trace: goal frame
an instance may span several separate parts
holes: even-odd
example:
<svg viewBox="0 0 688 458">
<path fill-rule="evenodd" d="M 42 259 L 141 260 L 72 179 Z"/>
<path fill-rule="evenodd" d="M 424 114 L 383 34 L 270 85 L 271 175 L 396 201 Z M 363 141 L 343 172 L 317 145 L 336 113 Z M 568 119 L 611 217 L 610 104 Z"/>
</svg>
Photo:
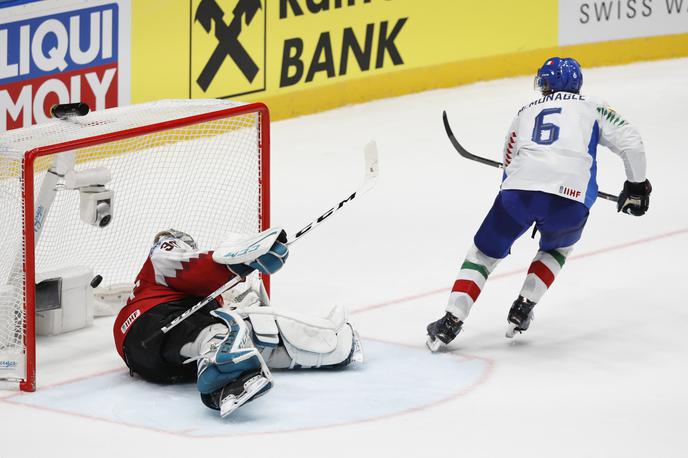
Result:
<svg viewBox="0 0 688 458">
<path fill-rule="evenodd" d="M 24 240 L 24 310 L 26 323 L 24 333 L 25 359 L 25 379 L 19 382 L 20 391 L 32 392 L 36 390 L 36 360 L 35 253 L 34 223 L 35 219 L 34 163 L 37 158 L 64 152 L 177 128 L 230 117 L 257 113 L 259 129 L 258 146 L 260 153 L 260 177 L 259 181 L 260 223 L 262 231 L 270 227 L 270 117 L 268 107 L 262 103 L 250 103 L 236 107 L 232 107 L 191 116 L 79 139 L 35 148 L 25 152 L 22 162 L 22 198 L 24 209 L 23 234 Z M 263 280 L 269 294 L 269 277 L 265 276 Z"/>
</svg>

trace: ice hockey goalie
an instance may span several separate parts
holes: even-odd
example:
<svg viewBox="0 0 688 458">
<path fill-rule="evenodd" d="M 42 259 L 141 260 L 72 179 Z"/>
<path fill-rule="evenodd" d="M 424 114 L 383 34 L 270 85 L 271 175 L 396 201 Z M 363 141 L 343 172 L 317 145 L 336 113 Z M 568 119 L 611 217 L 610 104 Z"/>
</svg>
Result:
<svg viewBox="0 0 688 458">
<path fill-rule="evenodd" d="M 235 235 L 215 250 L 202 251 L 190 235 L 170 228 L 155 235 L 150 253 L 137 277 L 132 294 L 115 321 L 113 332 L 117 350 L 129 368 L 132 375 L 159 384 L 195 382 L 204 404 L 226 416 L 247 402 L 267 392 L 274 385 L 270 369 L 342 368 L 353 362 L 363 361 L 359 337 L 343 309 L 336 307 L 324 318 L 307 316 L 271 306 L 262 283 L 254 271 L 269 275 L 276 273 L 284 264 L 289 254 L 284 230 L 271 229 L 260 234 L 246 237 Z M 245 282 L 241 293 L 231 290 L 224 298 L 220 296 L 164 334 L 146 343 L 149 337 L 237 275 L 252 278 Z"/>
</svg>

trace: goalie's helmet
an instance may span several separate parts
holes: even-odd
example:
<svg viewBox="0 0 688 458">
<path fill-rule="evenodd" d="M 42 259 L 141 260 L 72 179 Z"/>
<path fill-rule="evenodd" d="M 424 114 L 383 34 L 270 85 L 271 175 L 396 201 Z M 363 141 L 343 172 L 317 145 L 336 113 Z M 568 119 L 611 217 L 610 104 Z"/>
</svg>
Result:
<svg viewBox="0 0 688 458">
<path fill-rule="evenodd" d="M 538 71 L 534 83 L 535 89 L 546 95 L 555 92 L 564 92 L 579 93 L 582 86 L 583 80 L 580 64 L 574 58 L 566 58 L 552 57 L 546 61 Z"/>
<path fill-rule="evenodd" d="M 193 249 L 197 249 L 197 245 L 193 238 L 188 234 L 184 232 L 170 228 L 157 233 L 154 239 L 154 244 L 156 244 L 163 238 L 174 238 L 180 240 L 188 245 Z"/>
</svg>

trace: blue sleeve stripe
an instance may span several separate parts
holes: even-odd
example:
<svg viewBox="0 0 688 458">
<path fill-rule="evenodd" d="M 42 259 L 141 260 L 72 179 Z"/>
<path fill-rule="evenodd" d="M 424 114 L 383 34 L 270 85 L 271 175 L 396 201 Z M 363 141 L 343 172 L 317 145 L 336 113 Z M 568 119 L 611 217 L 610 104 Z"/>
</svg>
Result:
<svg viewBox="0 0 688 458">
<path fill-rule="evenodd" d="M 590 176 L 586 191 L 584 204 L 589 208 L 591 208 L 597 198 L 598 190 L 598 186 L 596 181 L 597 167 L 596 155 L 597 153 L 597 148 L 599 140 L 599 125 L 597 121 L 594 123 L 590 140 L 588 147 L 588 152 L 592 157 L 592 165 L 590 171 Z"/>
</svg>

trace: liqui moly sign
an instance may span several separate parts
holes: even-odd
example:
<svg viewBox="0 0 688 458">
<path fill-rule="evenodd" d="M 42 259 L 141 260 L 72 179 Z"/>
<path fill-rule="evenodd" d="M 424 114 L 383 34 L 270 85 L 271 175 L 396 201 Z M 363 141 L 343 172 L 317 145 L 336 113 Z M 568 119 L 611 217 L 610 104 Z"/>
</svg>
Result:
<svg viewBox="0 0 688 458">
<path fill-rule="evenodd" d="M 124 42 L 128 47 L 129 39 L 122 40 L 120 36 L 123 32 L 122 21 L 128 22 L 128 17 L 124 18 L 120 2 L 71 2 L 54 0 L 49 2 L 41 2 L 33 5 L 44 5 L 41 9 L 34 6 L 36 14 L 30 17 L 0 24 L 0 131 L 26 126 L 48 120 L 50 107 L 55 103 L 86 102 L 95 110 L 117 106 L 129 102 L 129 49 L 122 49 Z M 46 15 L 46 5 L 50 6 L 53 11 Z M 8 8 L 0 11 L 5 13 L 14 8 Z M 71 4 L 82 8 L 68 8 Z"/>
</svg>

